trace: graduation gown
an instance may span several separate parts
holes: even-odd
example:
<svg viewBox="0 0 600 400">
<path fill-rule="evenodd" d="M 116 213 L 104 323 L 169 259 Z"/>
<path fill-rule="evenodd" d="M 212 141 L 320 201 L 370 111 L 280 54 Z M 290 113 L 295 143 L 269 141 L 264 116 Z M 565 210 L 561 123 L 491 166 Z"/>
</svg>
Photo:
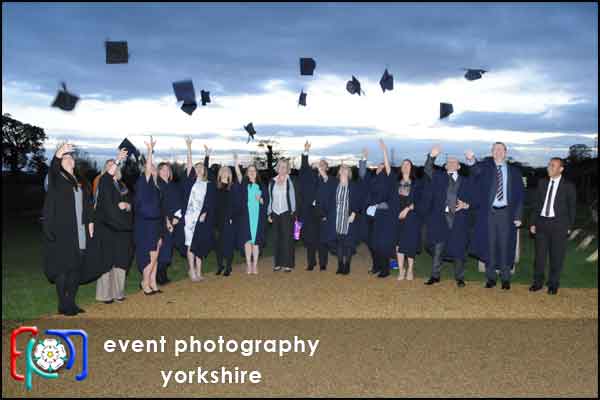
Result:
<svg viewBox="0 0 600 400">
<path fill-rule="evenodd" d="M 450 229 L 447 222 L 445 213 L 447 193 L 450 177 L 446 171 L 434 170 L 432 178 L 425 186 L 422 199 L 423 207 L 427 228 L 427 246 L 430 248 L 439 243 L 446 243 L 444 255 L 445 258 L 465 260 L 467 248 L 469 242 L 470 216 L 476 206 L 476 198 L 474 195 L 474 187 L 472 178 L 458 175 L 460 184 L 456 198 L 470 204 L 469 210 L 462 210 L 456 213 L 454 219 L 452 229 Z"/>
<path fill-rule="evenodd" d="M 206 212 L 206 218 L 204 222 L 197 221 L 190 246 L 190 251 L 197 257 L 205 258 L 214 247 L 214 230 L 215 214 L 216 190 L 214 182 L 209 180 L 207 183 L 207 188 L 202 210 L 199 215 L 201 215 Z M 191 192 L 197 178 L 196 172 L 193 167 L 183 182 L 182 189 L 182 211 L 183 219 L 177 224 L 181 226 L 176 236 L 176 245 L 183 250 L 184 255 L 187 251 L 185 244 L 185 233 L 183 229 L 186 221 L 186 212 Z"/>
<path fill-rule="evenodd" d="M 249 183 L 246 177 L 241 184 L 234 183 L 234 190 L 236 206 L 240 211 L 238 217 L 237 232 L 236 239 L 238 248 L 242 254 L 245 254 L 245 243 L 252 240 L 250 221 L 248 206 L 248 187 Z M 265 234 L 267 223 L 267 217 L 266 212 L 269 199 L 268 191 L 265 185 L 259 184 L 263 200 L 263 204 L 259 206 L 258 224 L 256 229 L 255 244 L 262 248 L 266 245 L 266 239 Z"/>
<path fill-rule="evenodd" d="M 393 209 L 396 217 L 394 219 L 396 235 L 396 244 L 398 247 L 398 252 L 406 255 L 409 257 L 413 257 L 420 252 L 421 246 L 421 230 L 423 221 L 422 197 L 424 186 L 422 180 L 413 180 L 409 196 L 407 196 L 407 200 L 408 204 L 414 204 L 415 209 L 409 212 L 404 220 L 399 220 L 398 216 L 402 209 L 400 202 L 400 196 L 397 191 L 393 201 Z"/>
<path fill-rule="evenodd" d="M 131 211 L 121 210 L 118 206 L 119 201 L 130 203 L 129 193 L 121 194 L 111 174 L 105 173 L 100 177 L 97 191 L 98 195 L 95 212 L 94 236 L 87 254 L 89 272 L 95 274 L 96 278 L 109 271 L 114 266 L 128 270 L 133 256 L 133 215 Z"/>
<path fill-rule="evenodd" d="M 237 239 L 239 216 L 242 211 L 241 207 L 237 206 L 237 200 L 240 195 L 235 193 L 240 191 L 239 185 L 234 182 L 228 192 L 225 188 L 216 190 L 215 224 L 214 225 L 215 229 L 218 234 L 216 245 L 216 249 L 218 253 L 227 258 L 232 257 L 234 249 L 237 247 Z"/>
<path fill-rule="evenodd" d="M 138 268 L 141 272 L 150 262 L 150 257 L 149 253 L 156 250 L 162 230 L 160 200 L 160 192 L 154 183 L 152 175 L 148 178 L 142 173 L 138 179 L 136 184 L 136 188 L 134 210 L 134 239 L 136 248 L 135 252 Z"/>
<path fill-rule="evenodd" d="M 327 219 L 321 222 L 323 229 L 323 234 L 321 237 L 321 241 L 327 244 L 331 251 L 335 253 L 337 238 L 336 225 L 337 205 L 336 196 L 339 183 L 339 179 L 330 177 L 327 184 L 324 183 L 319 186 L 318 195 L 318 207 L 321 215 Z M 356 253 L 356 247 L 360 239 L 360 221 L 362 205 L 362 183 L 349 182 L 348 189 L 349 214 L 355 213 L 355 220 L 349 224 L 347 237 L 345 243 L 352 248 L 352 254 Z"/>
<path fill-rule="evenodd" d="M 43 268 L 46 276 L 50 282 L 54 284 L 58 275 L 78 271 L 81 278 L 80 283 L 89 282 L 84 271 L 84 257 L 80 256 L 79 239 L 73 185 L 61 172 L 60 159 L 53 157 L 49 171 L 49 183 L 43 207 Z M 85 187 L 80 186 L 83 195 L 82 202 L 82 222 L 85 226 L 86 240 L 86 249 L 90 244 L 88 224 L 93 221 L 93 210 L 91 200 L 91 194 Z"/>
<path fill-rule="evenodd" d="M 386 257 L 395 257 L 396 229 L 396 225 L 394 222 L 394 212 L 393 208 L 394 200 L 394 196 L 397 196 L 397 174 L 392 170 L 388 176 L 384 170 L 371 177 L 363 183 L 368 185 L 368 193 L 366 200 L 365 208 L 369 206 L 385 202 L 388 203 L 388 209 L 377 209 L 374 218 L 374 228 L 372 238 L 370 245 L 376 252 Z M 395 218 L 397 220 L 397 213 Z"/>
<path fill-rule="evenodd" d="M 488 225 L 491 214 L 492 206 L 495 197 L 496 167 L 493 159 L 486 159 L 471 167 L 471 171 L 475 178 L 476 185 L 475 194 L 478 205 L 475 215 L 475 225 L 470 248 L 470 252 L 485 263 L 489 258 L 489 240 Z M 512 221 L 518 220 L 522 220 L 522 215 L 524 196 L 524 188 L 521 171 L 517 166 L 507 164 L 507 187 L 508 211 L 507 215 L 510 219 L 509 224 L 510 227 L 509 238 L 506 249 L 497 249 L 507 254 L 508 265 L 513 265 L 516 254 L 516 246 L 517 228 Z M 500 268 L 499 264 L 495 267 Z"/>
<path fill-rule="evenodd" d="M 305 247 L 315 247 L 319 245 L 319 241 L 327 241 L 322 239 L 325 234 L 325 227 L 317 217 L 319 213 L 318 206 L 318 192 L 320 187 L 332 183 L 331 179 L 326 183 L 317 171 L 313 170 L 308 163 L 308 155 L 302 154 L 302 161 L 298 179 L 299 190 L 304 194 L 304 200 L 298 209 L 298 219 L 302 222 L 301 237 Z"/>
<path fill-rule="evenodd" d="M 177 218 L 174 213 L 181 212 L 183 199 L 181 186 L 177 183 L 172 181 L 167 182 L 158 176 L 158 182 L 161 195 L 161 212 L 163 223 L 162 235 L 163 241 L 158 261 L 162 264 L 170 264 L 172 259 L 173 251 L 176 241 L 175 239 L 179 231 L 183 232 L 182 215 L 178 218 L 179 222 L 174 227 L 173 232 L 169 232 L 166 226 L 167 219 L 172 223 L 173 219 Z"/>
</svg>

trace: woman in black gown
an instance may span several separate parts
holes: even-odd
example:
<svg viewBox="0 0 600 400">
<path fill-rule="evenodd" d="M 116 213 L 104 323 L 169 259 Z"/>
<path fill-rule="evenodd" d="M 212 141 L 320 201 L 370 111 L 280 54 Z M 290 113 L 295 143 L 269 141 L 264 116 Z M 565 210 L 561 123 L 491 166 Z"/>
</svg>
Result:
<svg viewBox="0 0 600 400">
<path fill-rule="evenodd" d="M 58 296 L 58 313 L 71 316 L 85 311 L 76 304 L 75 298 L 80 283 L 84 278 L 84 260 L 87 244 L 93 236 L 93 210 L 91 200 L 91 193 L 79 183 L 78 179 L 74 175 L 75 161 L 73 157 L 73 145 L 66 143 L 59 147 L 50 164 L 48 189 L 43 208 L 44 258 L 43 256 L 44 271 L 49 281 L 55 284 Z"/>
</svg>

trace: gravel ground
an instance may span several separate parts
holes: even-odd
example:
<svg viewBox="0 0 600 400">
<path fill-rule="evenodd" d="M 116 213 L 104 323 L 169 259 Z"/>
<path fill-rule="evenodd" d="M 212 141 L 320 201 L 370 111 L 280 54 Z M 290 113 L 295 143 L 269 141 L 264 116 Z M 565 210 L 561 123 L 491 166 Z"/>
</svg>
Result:
<svg viewBox="0 0 600 400">
<path fill-rule="evenodd" d="M 514 285 L 510 291 L 483 288 L 481 282 L 470 282 L 460 290 L 452 280 L 427 288 L 420 279 L 398 282 L 395 277 L 380 279 L 367 274 L 368 265 L 365 248 L 360 248 L 349 276 L 335 275 L 336 258 L 331 256 L 328 271 L 305 271 L 305 251 L 299 248 L 296 257 L 297 269 L 290 273 L 271 271 L 272 259 L 261 260 L 258 276 L 246 275 L 242 266 L 235 266 L 231 277 L 210 275 L 202 282 L 179 281 L 163 287 L 164 293 L 153 296 L 132 295 L 122 304 L 97 304 L 86 307 L 87 313 L 73 318 L 50 316 L 26 323 L 43 329 L 64 326 L 84 328 L 90 336 L 90 375 L 84 382 L 74 382 L 71 371 L 65 371 L 59 383 L 34 376 L 34 391 L 26 394 L 23 384 L 12 381 L 8 375 L 9 351 L 3 351 L 3 396 L 237 396 L 574 396 L 597 397 L 598 358 L 597 343 L 598 289 L 560 289 L 558 296 L 548 296 L 544 291 L 529 293 L 526 285 Z M 226 335 L 241 339 L 254 335 L 266 338 L 302 336 L 321 339 L 320 349 L 313 358 L 297 354 L 281 358 L 265 354 L 249 357 L 232 354 L 189 354 L 175 359 L 171 354 L 129 353 L 125 356 L 103 352 L 101 343 L 108 338 L 157 338 L 161 335 L 170 338 Z M 265 378 L 259 385 L 171 384 L 163 389 L 160 370 L 189 370 L 198 367 L 215 368 L 221 365 L 260 370 Z M 8 340 L 14 323 L 3 321 L 3 348 L 8 349 Z"/>
</svg>

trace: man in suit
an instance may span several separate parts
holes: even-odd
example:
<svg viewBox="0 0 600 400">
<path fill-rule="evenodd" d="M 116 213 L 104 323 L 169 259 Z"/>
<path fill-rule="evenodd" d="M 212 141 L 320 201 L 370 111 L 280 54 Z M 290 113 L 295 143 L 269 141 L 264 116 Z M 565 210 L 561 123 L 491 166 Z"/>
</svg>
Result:
<svg viewBox="0 0 600 400">
<path fill-rule="evenodd" d="M 507 146 L 501 142 L 495 142 L 492 147 L 492 157 L 476 163 L 473 151 L 466 151 L 467 164 L 471 166 L 471 171 L 478 182 L 478 190 L 477 201 L 478 205 L 477 214 L 471 247 L 471 252 L 486 264 L 486 288 L 492 288 L 496 286 L 497 273 L 495 269 L 499 269 L 502 282 L 502 289 L 506 290 L 510 289 L 511 270 L 515 257 L 517 229 L 521 226 L 521 218 L 523 206 L 524 188 L 521 171 L 515 166 L 507 163 Z"/>
<path fill-rule="evenodd" d="M 556 295 L 558 290 L 560 274 L 562 270 L 565 256 L 567 237 L 575 220 L 576 208 L 576 192 L 574 184 L 566 180 L 562 175 L 564 168 L 563 159 L 554 157 L 550 160 L 547 168 L 548 178 L 543 178 L 538 184 L 531 219 L 530 231 L 535 237 L 535 267 L 533 283 L 529 290 L 533 292 L 542 289 L 547 256 L 550 256 L 550 266 L 548 285 L 548 294 Z"/>
</svg>

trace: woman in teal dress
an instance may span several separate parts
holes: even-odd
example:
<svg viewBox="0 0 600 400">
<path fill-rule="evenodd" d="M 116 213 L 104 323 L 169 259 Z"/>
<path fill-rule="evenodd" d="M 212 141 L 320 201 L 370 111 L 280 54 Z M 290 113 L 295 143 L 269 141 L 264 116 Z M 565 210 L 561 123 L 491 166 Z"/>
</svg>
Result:
<svg viewBox="0 0 600 400">
<path fill-rule="evenodd" d="M 243 178 L 236 155 L 235 158 L 235 169 L 237 177 L 237 182 L 235 186 L 236 198 L 237 199 L 236 206 L 241 208 L 240 219 L 238 226 L 238 246 L 241 252 L 245 254 L 248 274 L 258 274 L 257 264 L 261 247 L 265 247 L 266 207 L 268 203 L 267 196 L 268 192 L 260 182 L 258 171 L 255 165 L 249 165 Z"/>
</svg>

